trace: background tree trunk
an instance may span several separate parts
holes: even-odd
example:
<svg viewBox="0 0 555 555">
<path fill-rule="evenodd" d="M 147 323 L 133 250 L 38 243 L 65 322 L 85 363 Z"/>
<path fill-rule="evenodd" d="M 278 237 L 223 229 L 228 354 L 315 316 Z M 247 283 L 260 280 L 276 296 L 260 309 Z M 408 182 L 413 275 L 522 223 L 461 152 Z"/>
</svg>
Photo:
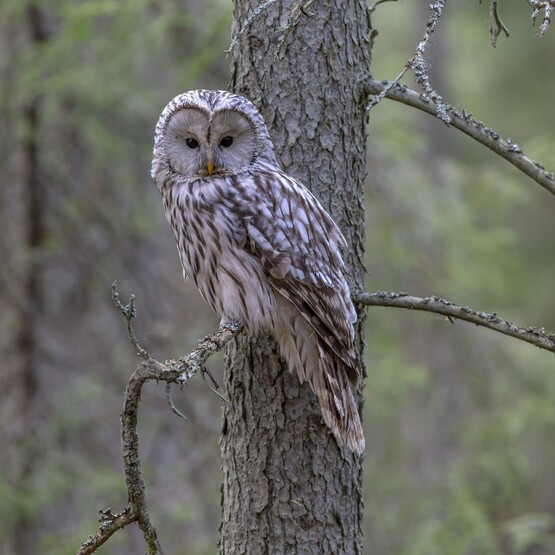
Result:
<svg viewBox="0 0 555 555">
<path fill-rule="evenodd" d="M 225 383 L 230 403 L 225 406 L 221 444 L 223 471 L 220 553 L 228 555 L 239 553 L 352 554 L 361 553 L 361 465 L 359 458 L 340 450 L 323 422 L 317 400 L 306 385 L 300 386 L 297 377 L 289 374 L 271 338 L 260 338 L 253 342 L 242 336 L 227 350 Z M 370 62 L 370 22 L 364 1 L 333 0 L 325 3 L 316 3 L 302 11 L 292 2 L 276 3 L 258 16 L 241 37 L 233 52 L 231 89 L 249 98 L 262 112 L 284 168 L 310 188 L 330 212 L 346 236 L 350 249 L 345 255 L 350 286 L 355 290 L 363 288 L 363 252 L 364 230 L 363 185 L 365 174 L 365 101 L 358 84 Z M 236 0 L 234 4 L 234 34 L 261 3 L 249 0 Z M 363 314 L 357 328 L 358 353 L 362 353 Z M 276 60 L 274 56 L 283 35 L 278 31 L 291 23 Z"/>
<path fill-rule="evenodd" d="M 39 140 L 41 121 L 41 98 L 37 95 L 29 95 L 18 108 L 24 127 L 24 134 L 18 146 L 20 150 L 19 175 L 10 185 L 18 187 L 18 193 L 23 203 L 17 247 L 23 255 L 17 271 L 17 278 L 12 281 L 10 288 L 15 294 L 12 301 L 14 329 L 1 386 L 5 394 L 5 400 L 1 415 L 3 422 L 4 453 L 0 460 L 10 482 L 19 495 L 10 515 L 12 519 L 5 543 L 0 540 L 0 549 L 19 555 L 30 555 L 37 552 L 37 535 L 31 511 L 26 511 L 24 497 L 32 492 L 34 475 L 40 459 L 39 441 L 36 436 L 36 407 L 38 387 L 38 357 L 40 353 L 38 322 L 41 317 L 43 300 L 41 279 L 42 275 L 41 249 L 46 241 L 45 202 L 44 177 L 41 173 L 41 156 Z M 50 34 L 43 13 L 34 3 L 29 3 L 25 13 L 26 33 L 25 42 L 32 48 L 38 48 L 49 39 Z"/>
</svg>

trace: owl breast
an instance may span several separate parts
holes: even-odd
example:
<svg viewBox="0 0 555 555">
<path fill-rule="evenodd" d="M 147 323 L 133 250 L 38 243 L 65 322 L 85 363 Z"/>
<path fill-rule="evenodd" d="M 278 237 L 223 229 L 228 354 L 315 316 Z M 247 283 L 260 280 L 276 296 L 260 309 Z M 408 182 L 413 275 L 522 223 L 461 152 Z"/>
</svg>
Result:
<svg viewBox="0 0 555 555">
<path fill-rule="evenodd" d="M 213 177 L 183 184 L 168 191 L 164 198 L 166 214 L 175 236 L 184 273 L 193 280 L 205 300 L 223 320 L 237 320 L 243 322 L 251 334 L 273 328 L 277 305 L 275 292 L 265 277 L 260 263 L 243 248 L 246 238 L 246 228 L 240 217 L 230 209 L 230 200 L 233 196 L 229 179 Z"/>
</svg>

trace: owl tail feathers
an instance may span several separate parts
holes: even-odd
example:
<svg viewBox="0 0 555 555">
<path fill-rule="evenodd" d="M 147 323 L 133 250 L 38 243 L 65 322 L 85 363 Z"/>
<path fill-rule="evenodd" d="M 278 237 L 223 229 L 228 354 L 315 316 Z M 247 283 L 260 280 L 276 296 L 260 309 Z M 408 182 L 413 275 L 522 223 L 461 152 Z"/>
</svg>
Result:
<svg viewBox="0 0 555 555">
<path fill-rule="evenodd" d="M 320 371 L 312 374 L 309 378 L 313 390 L 318 398 L 324 420 L 334 435 L 340 446 L 345 446 L 352 451 L 360 455 L 365 451 L 365 441 L 357 403 L 353 389 L 351 385 L 345 363 L 324 346 L 318 343 Z"/>
</svg>

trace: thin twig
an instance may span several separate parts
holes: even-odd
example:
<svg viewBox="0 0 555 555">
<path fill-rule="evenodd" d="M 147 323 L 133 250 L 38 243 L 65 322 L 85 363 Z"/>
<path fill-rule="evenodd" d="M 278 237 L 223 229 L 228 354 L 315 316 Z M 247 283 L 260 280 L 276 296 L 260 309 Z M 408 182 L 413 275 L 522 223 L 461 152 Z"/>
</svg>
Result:
<svg viewBox="0 0 555 555">
<path fill-rule="evenodd" d="M 448 106 L 438 92 L 431 86 L 428 71 L 428 65 L 424 57 L 428 45 L 434 32 L 445 7 L 446 0 L 440 0 L 429 5 L 432 13 L 426 24 L 426 29 L 412 57 L 407 60 L 404 67 L 393 81 L 388 81 L 383 90 L 368 103 L 367 107 L 367 111 L 373 109 L 404 76 L 410 68 L 414 72 L 416 84 L 421 85 L 426 95 L 437 106 L 437 116 L 447 124 L 450 124 L 450 117 L 447 111 Z"/>
<path fill-rule="evenodd" d="M 204 367 L 201 373 L 201 377 L 205 385 L 215 394 L 222 400 L 227 404 L 229 404 L 229 400 L 225 396 L 220 393 L 219 389 L 219 385 L 208 368 Z M 210 378 L 211 384 L 207 381 L 206 377 Z"/>
<path fill-rule="evenodd" d="M 399 74 L 391 81 L 382 81 L 383 86 L 380 92 L 373 96 L 372 100 L 368 103 L 366 109 L 368 112 L 371 110 L 387 96 L 389 95 L 390 90 L 399 85 L 399 82 L 409 69 L 409 61 L 405 65 Z"/>
<path fill-rule="evenodd" d="M 415 75 L 415 79 L 418 84 L 422 86 L 426 94 L 437 107 L 438 117 L 448 124 L 450 123 L 450 118 L 447 112 L 447 105 L 439 93 L 431 86 L 428 71 L 428 65 L 424 58 L 424 54 L 434 32 L 445 7 L 446 0 L 439 0 L 428 7 L 433 11 L 426 25 L 426 30 L 420 42 L 417 47 L 416 52 L 411 61 L 411 67 Z"/>
<path fill-rule="evenodd" d="M 540 10 L 544 10 L 544 16 L 542 22 L 540 26 L 540 38 L 543 38 L 545 34 L 548 30 L 551 24 L 552 17 L 552 13 L 555 9 L 555 0 L 528 0 L 529 3 L 533 10 L 531 17 L 533 25 L 535 25 L 537 16 L 538 16 Z"/>
<path fill-rule="evenodd" d="M 377 0 L 376 2 L 368 8 L 369 13 L 373 13 L 380 4 L 390 1 L 399 1 L 397 0 Z"/>
<path fill-rule="evenodd" d="M 481 122 L 471 117 L 467 112 L 458 110 L 448 105 L 446 109 L 450 118 L 450 125 L 468 135 L 508 161 L 551 193 L 555 195 L 555 175 L 547 171 L 542 165 L 526 156 L 518 145 L 509 138 L 504 139 L 492 129 L 486 126 Z M 394 83 L 377 81 L 371 78 L 364 83 L 364 92 L 371 95 L 380 95 L 387 89 L 385 97 L 419 109 L 434 116 L 439 117 L 438 108 L 425 96 L 402 85 Z"/>
<path fill-rule="evenodd" d="M 378 292 L 374 293 L 362 293 L 353 299 L 355 303 L 366 306 L 375 306 L 403 308 L 441 314 L 450 319 L 457 318 L 481 326 L 529 343 L 546 350 L 555 353 L 555 334 L 546 334 L 543 328 L 521 327 L 499 317 L 495 313 L 491 314 L 456 305 L 451 302 L 434 296 L 426 297 L 416 297 L 406 293 L 388 292 Z"/>
<path fill-rule="evenodd" d="M 498 36 L 503 31 L 506 37 L 510 37 L 508 29 L 500 18 L 498 6 L 498 0 L 490 0 L 490 34 L 492 46 L 495 47 L 496 45 Z"/>
<path fill-rule="evenodd" d="M 187 421 L 187 419 L 185 415 L 176 407 L 171 396 L 171 383 L 167 382 L 166 385 L 165 391 L 166 395 L 166 399 L 173 413 L 184 420 Z"/>
<path fill-rule="evenodd" d="M 233 36 L 232 40 L 228 49 L 224 51 L 226 54 L 230 54 L 233 49 L 237 44 L 240 38 L 246 30 L 252 23 L 256 18 L 272 5 L 280 0 L 267 0 L 257 7 L 243 23 L 240 28 L 239 32 Z"/>
<path fill-rule="evenodd" d="M 136 312 L 134 304 L 134 295 L 130 296 L 129 304 L 125 305 L 120 301 L 119 293 L 117 287 L 117 281 L 114 281 L 112 285 L 112 298 L 117 307 L 126 321 L 126 326 L 129 338 L 136 349 L 137 355 L 146 360 L 150 360 L 150 355 L 140 346 L 134 332 L 132 321 L 136 316 Z"/>
</svg>

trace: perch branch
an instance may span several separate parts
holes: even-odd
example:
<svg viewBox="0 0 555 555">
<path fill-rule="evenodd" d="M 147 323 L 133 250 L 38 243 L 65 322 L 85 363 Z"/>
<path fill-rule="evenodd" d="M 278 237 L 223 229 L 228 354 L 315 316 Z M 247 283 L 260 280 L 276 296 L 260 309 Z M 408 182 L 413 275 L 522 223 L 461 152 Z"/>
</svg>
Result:
<svg viewBox="0 0 555 555">
<path fill-rule="evenodd" d="M 118 530 L 133 522 L 137 522 L 142 531 L 147 545 L 148 555 L 164 555 L 151 522 L 146 503 L 145 486 L 140 466 L 139 449 L 139 441 L 137 432 L 138 412 L 142 388 L 147 381 L 153 380 L 184 385 L 198 372 L 206 372 L 205 363 L 211 355 L 222 350 L 228 342 L 240 332 L 241 326 L 234 322 L 221 324 L 218 333 L 207 336 L 199 342 L 197 348 L 186 356 L 175 360 L 168 360 L 163 363 L 156 361 L 139 345 L 133 329 L 132 320 L 136 315 L 132 296 L 129 304 L 125 305 L 120 301 L 116 282 L 112 287 L 113 300 L 126 322 L 128 335 L 138 354 L 143 360 L 135 369 L 130 379 L 125 392 L 123 412 L 121 418 L 121 436 L 125 477 L 128 493 L 128 505 L 121 513 L 113 514 L 110 508 L 102 512 L 100 531 L 83 543 L 76 555 L 88 555 L 93 553 L 102 545 Z"/>
<path fill-rule="evenodd" d="M 555 353 L 555 334 L 546 334 L 545 330 L 531 327 L 521 327 L 500 318 L 495 313 L 491 314 L 475 310 L 468 307 L 458 306 L 451 302 L 434 296 L 426 297 L 416 297 L 406 293 L 386 292 L 377 292 L 375 293 L 362 293 L 353 298 L 355 303 L 366 306 L 395 307 L 430 312 L 445 315 L 449 320 L 460 319 L 481 326 L 529 343 L 543 349 Z"/>
<path fill-rule="evenodd" d="M 553 173 L 547 172 L 542 165 L 526 156 L 518 145 L 509 138 L 504 140 L 493 130 L 474 118 L 464 110 L 460 111 L 449 105 L 447 111 L 450 118 L 450 125 L 463 132 L 505 159 L 548 191 L 555 195 L 555 177 Z M 371 95 L 379 95 L 387 88 L 386 97 L 388 98 L 416 108 L 439 118 L 438 108 L 430 101 L 428 97 L 399 84 L 394 84 L 390 87 L 391 82 L 381 82 L 370 78 L 364 85 L 365 93 Z"/>
</svg>

